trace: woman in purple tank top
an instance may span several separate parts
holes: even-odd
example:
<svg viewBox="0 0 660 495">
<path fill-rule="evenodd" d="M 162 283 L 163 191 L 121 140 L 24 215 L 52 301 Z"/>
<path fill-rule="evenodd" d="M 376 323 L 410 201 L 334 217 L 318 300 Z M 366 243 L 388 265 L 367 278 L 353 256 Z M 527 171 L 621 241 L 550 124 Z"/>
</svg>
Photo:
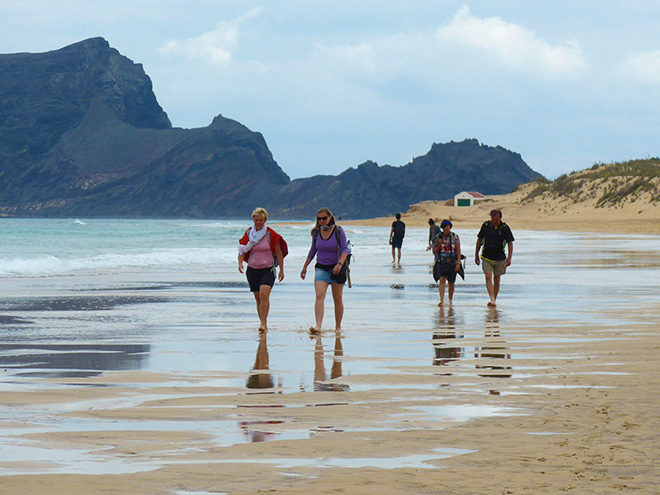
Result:
<svg viewBox="0 0 660 495">
<path fill-rule="evenodd" d="M 343 229 L 336 225 L 334 217 L 328 208 L 321 208 L 316 214 L 316 226 L 311 230 L 312 244 L 306 260 L 300 274 L 301 279 L 305 279 L 308 265 L 316 258 L 314 288 L 315 286 L 315 315 L 316 325 L 310 328 L 311 333 L 321 332 L 324 310 L 324 302 L 328 287 L 332 285 L 332 294 L 334 303 L 335 323 L 335 330 L 340 332 L 344 309 L 342 300 L 344 284 L 336 281 L 332 276 L 338 275 L 349 254 L 348 244 Z"/>
</svg>

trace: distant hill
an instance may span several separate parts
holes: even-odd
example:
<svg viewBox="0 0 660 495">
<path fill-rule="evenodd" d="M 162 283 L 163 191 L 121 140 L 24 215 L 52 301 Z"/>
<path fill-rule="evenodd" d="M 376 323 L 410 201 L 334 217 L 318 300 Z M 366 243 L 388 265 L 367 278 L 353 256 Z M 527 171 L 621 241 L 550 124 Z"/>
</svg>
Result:
<svg viewBox="0 0 660 495">
<path fill-rule="evenodd" d="M 0 215 L 11 216 L 228 217 L 247 216 L 258 203 L 283 218 L 310 217 L 322 204 L 349 218 L 362 218 L 406 210 L 410 204 L 423 200 L 449 197 L 462 190 L 477 190 L 486 194 L 498 194 L 540 177 L 515 153 L 499 147 L 484 146 L 472 139 L 456 143 L 434 144 L 428 153 L 401 167 L 380 166 L 370 161 L 335 176 L 318 176 L 291 181 L 274 159 L 262 135 L 218 114 L 208 127 L 193 129 L 174 129 L 153 93 L 151 81 L 140 66 L 113 49 L 104 38 L 92 38 L 49 53 L 24 53 L 0 55 Z"/>
<path fill-rule="evenodd" d="M 488 195 L 508 193 L 516 186 L 542 177 L 525 163 L 520 155 L 500 147 L 492 147 L 480 144 L 475 138 L 464 141 L 433 145 L 427 154 L 413 159 L 411 163 L 401 167 L 384 166 L 380 167 L 375 162 L 366 162 L 356 168 L 351 168 L 336 176 L 320 176 L 295 180 L 281 189 L 280 195 L 275 198 L 276 209 L 284 216 L 296 217 L 313 215 L 318 208 L 319 198 L 336 214 L 346 218 L 369 218 L 406 211 L 410 205 L 421 201 L 452 197 L 457 193 L 465 190 L 481 192 Z"/>
</svg>

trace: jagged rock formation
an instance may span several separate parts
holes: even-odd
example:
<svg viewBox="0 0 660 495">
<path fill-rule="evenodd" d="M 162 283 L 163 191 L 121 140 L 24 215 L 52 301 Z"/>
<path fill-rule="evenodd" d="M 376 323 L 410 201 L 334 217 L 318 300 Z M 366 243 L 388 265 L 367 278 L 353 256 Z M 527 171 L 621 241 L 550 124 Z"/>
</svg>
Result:
<svg viewBox="0 0 660 495">
<path fill-rule="evenodd" d="M 121 55 L 101 38 L 94 38 L 49 53 L 0 55 L 0 213 L 19 215 L 58 216 L 72 215 L 95 216 L 225 216 L 239 214 L 252 206 L 252 199 L 245 191 L 259 185 L 266 198 L 290 180 L 274 161 L 262 136 L 231 120 L 219 116 L 206 128 L 186 130 L 173 128 L 153 93 L 151 82 L 140 66 Z"/>
<path fill-rule="evenodd" d="M 276 201 L 282 215 L 293 217 L 314 215 L 320 200 L 336 214 L 348 218 L 362 218 L 379 216 L 407 211 L 409 205 L 428 200 L 449 199 L 462 190 L 477 191 L 488 195 L 508 193 L 514 186 L 542 177 L 524 162 L 520 155 L 499 147 L 492 147 L 480 144 L 475 138 L 464 141 L 433 145 L 427 154 L 413 159 L 411 163 L 401 167 L 379 166 L 373 162 L 366 162 L 354 169 L 349 169 L 338 176 L 321 176 L 295 180 L 283 187 Z"/>
<path fill-rule="evenodd" d="M 381 166 L 370 161 L 336 176 L 319 176 L 291 181 L 274 160 L 262 135 L 220 115 L 206 128 L 174 129 L 153 93 L 151 81 L 142 68 L 109 46 L 103 38 L 93 38 L 55 51 L 39 54 L 20 53 L 0 56 L 0 214 L 19 216 L 232 217 L 248 215 L 258 202 L 282 218 L 309 218 L 322 204 L 349 218 L 362 218 L 406 210 L 410 204 L 429 199 L 447 199 L 460 190 L 477 190 L 489 195 L 507 192 L 517 185 L 539 177 L 516 153 L 479 144 L 476 140 L 434 145 L 429 152 L 403 167 Z"/>
</svg>

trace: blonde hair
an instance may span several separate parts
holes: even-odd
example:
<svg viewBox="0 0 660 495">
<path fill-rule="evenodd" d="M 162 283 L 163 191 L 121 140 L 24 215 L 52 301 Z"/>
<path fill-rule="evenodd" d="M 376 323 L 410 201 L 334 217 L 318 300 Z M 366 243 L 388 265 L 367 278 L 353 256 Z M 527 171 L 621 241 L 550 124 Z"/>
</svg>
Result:
<svg viewBox="0 0 660 495">
<path fill-rule="evenodd" d="M 253 219 L 256 215 L 257 216 L 263 217 L 266 222 L 268 219 L 268 213 L 265 209 L 261 207 L 257 207 L 252 213 L 252 217 Z"/>
<path fill-rule="evenodd" d="M 333 225 L 335 224 L 335 220 L 334 216 L 331 212 L 327 207 L 323 207 L 318 210 L 315 217 L 315 226 L 311 231 L 311 235 L 313 236 L 315 231 L 319 230 L 320 226 L 318 219 L 318 215 L 321 213 L 325 213 L 329 218 L 328 226 Z"/>
</svg>

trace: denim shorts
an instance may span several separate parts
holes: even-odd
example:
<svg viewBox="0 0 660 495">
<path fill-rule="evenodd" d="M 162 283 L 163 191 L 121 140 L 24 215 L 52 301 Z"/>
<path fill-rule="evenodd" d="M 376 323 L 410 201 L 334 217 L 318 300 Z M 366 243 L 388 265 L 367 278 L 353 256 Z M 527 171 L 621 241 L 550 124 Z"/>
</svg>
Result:
<svg viewBox="0 0 660 495">
<path fill-rule="evenodd" d="M 339 283 L 334 280 L 330 279 L 331 273 L 331 272 L 321 268 L 315 268 L 315 277 L 314 281 L 316 282 L 319 281 L 324 282 L 330 284 L 337 284 Z"/>
</svg>

